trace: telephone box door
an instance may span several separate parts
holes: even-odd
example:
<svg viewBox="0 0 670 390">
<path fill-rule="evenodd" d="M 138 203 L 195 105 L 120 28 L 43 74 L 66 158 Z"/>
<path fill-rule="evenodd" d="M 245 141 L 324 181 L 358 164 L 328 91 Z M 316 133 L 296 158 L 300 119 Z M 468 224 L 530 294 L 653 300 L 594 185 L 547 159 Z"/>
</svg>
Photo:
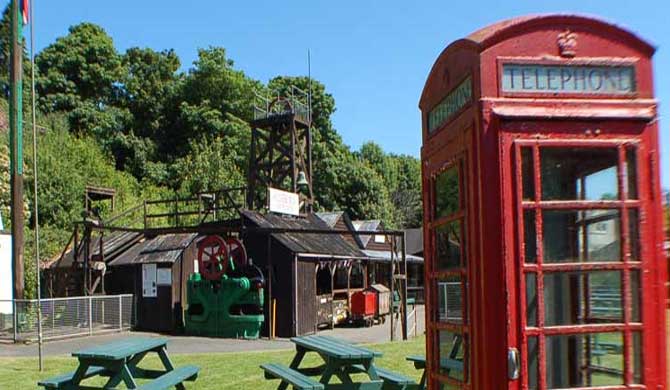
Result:
<svg viewBox="0 0 670 390">
<path fill-rule="evenodd" d="M 646 383 L 643 351 L 656 348 L 646 321 L 655 322 L 657 313 L 650 303 L 643 303 L 645 292 L 653 296 L 656 282 L 648 276 L 654 254 L 642 244 L 646 234 L 653 234 L 653 228 L 645 229 L 649 191 L 640 185 L 651 180 L 641 157 L 645 155 L 644 145 L 637 139 L 588 140 L 554 137 L 546 141 L 516 139 L 513 144 L 519 250 L 515 266 L 518 271 L 520 312 L 521 389 L 537 390 L 583 388 L 604 389 L 635 388 Z"/>
</svg>

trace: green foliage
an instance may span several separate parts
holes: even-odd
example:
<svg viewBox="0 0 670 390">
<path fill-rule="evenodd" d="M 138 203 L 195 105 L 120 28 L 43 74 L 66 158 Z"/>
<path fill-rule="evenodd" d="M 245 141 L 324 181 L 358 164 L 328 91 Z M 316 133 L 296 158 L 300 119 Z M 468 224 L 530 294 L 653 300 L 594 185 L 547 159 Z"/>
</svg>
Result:
<svg viewBox="0 0 670 390">
<path fill-rule="evenodd" d="M 190 153 L 185 157 L 177 161 L 175 165 L 180 184 L 179 193 L 185 197 L 199 192 L 205 192 L 224 188 L 241 187 L 245 185 L 244 174 L 237 168 L 234 158 L 221 138 L 204 138 L 198 141 L 192 141 L 190 145 Z"/>
<path fill-rule="evenodd" d="M 358 152 L 352 152 L 334 127 L 331 119 L 336 109 L 335 99 L 321 82 L 303 77 L 277 76 L 265 85 L 237 69 L 223 47 L 211 47 L 199 50 L 197 59 L 186 72 L 180 71 L 181 62 L 173 50 L 158 51 L 135 47 L 121 54 L 116 50 L 112 38 L 99 26 L 88 22 L 70 27 L 68 34 L 55 40 L 36 57 L 38 108 L 37 123 L 48 130 L 40 132 L 38 164 L 40 185 L 38 194 L 42 240 L 42 259 L 50 258 L 60 251 L 72 232 L 72 222 L 81 219 L 84 189 L 87 184 L 117 189 L 117 211 L 129 208 L 144 199 L 166 199 L 230 187 L 244 186 L 248 166 L 251 131 L 248 123 L 253 115 L 254 91 L 276 91 L 287 94 L 293 86 L 312 93 L 312 129 L 313 185 L 318 210 L 347 210 L 353 219 L 382 219 L 387 227 L 419 226 L 421 222 L 420 165 L 416 158 L 387 154 L 374 142 L 365 143 Z M 9 216 L 8 159 L 7 137 L 3 134 L 0 145 L 0 211 L 6 224 Z M 6 10 L 0 25 L 0 74 L 0 88 L 8 88 L 9 19 Z M 32 165 L 30 130 L 26 132 L 26 205 L 32 207 Z M 32 259 L 32 230 L 26 230 L 26 259 Z M 34 216 L 26 206 L 28 229 L 34 228 Z M 112 212 L 103 206 L 103 219 Z M 34 277 L 28 270 L 27 281 Z"/>
<path fill-rule="evenodd" d="M 117 206 L 121 209 L 129 207 L 139 202 L 139 185 L 131 175 L 116 170 L 111 160 L 101 149 L 94 139 L 87 137 L 77 137 L 71 134 L 65 126 L 48 130 L 38 138 L 39 152 L 37 161 L 39 184 L 38 198 L 40 211 L 39 215 L 41 224 L 65 228 L 71 226 L 73 221 L 78 221 L 83 207 L 83 195 L 86 185 L 116 188 L 117 192 Z M 26 163 L 29 168 L 26 172 L 26 195 L 32 202 L 33 190 L 31 185 L 33 178 L 33 158 L 32 151 L 29 147 L 26 151 Z M 111 211 L 102 207 L 103 216 Z M 26 141 L 28 145 L 32 142 L 27 134 Z M 58 118 L 51 120 L 62 123 Z"/>
<path fill-rule="evenodd" d="M 10 78 L 10 70 L 11 60 L 10 56 L 12 43 L 11 36 L 10 3 L 4 9 L 0 23 L 0 96 L 8 98 L 10 86 L 9 82 Z M 30 74 L 31 70 L 31 65 L 29 56 L 25 44 L 25 38 L 24 36 L 23 68 L 24 75 Z M 31 84 L 29 78 L 23 77 L 23 99 L 26 103 L 30 98 Z M 29 111 L 24 109 L 24 115 Z"/>
<path fill-rule="evenodd" d="M 40 76 L 37 81 L 40 108 L 45 112 L 67 111 L 77 109 L 82 102 L 87 102 L 99 108 L 113 103 L 117 94 L 117 84 L 123 73 L 122 60 L 115 48 L 112 40 L 101 27 L 91 23 L 82 23 L 71 27 L 67 36 L 59 38 L 53 43 L 44 49 L 36 58 L 36 65 Z"/>
</svg>

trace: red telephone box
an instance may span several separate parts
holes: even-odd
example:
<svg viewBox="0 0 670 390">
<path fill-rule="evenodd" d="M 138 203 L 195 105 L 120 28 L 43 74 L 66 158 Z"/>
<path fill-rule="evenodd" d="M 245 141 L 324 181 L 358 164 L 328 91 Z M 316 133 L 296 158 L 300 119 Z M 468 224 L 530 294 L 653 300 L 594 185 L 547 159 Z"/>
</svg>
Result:
<svg viewBox="0 0 670 390">
<path fill-rule="evenodd" d="M 428 77 L 420 102 L 423 128 L 422 151 L 427 304 L 427 352 L 430 389 L 514 389 L 666 389 L 664 286 L 668 274 L 662 255 L 662 233 L 657 108 L 653 92 L 651 57 L 655 48 L 632 33 L 603 21 L 577 16 L 549 15 L 513 19 L 489 26 L 449 45 L 439 56 Z"/>
</svg>

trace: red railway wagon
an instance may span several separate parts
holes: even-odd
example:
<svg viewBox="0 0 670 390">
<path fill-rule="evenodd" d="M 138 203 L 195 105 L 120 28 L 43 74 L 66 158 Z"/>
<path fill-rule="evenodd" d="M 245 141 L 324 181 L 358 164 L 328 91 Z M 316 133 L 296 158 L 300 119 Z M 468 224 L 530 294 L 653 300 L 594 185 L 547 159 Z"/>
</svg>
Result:
<svg viewBox="0 0 670 390">
<path fill-rule="evenodd" d="M 654 100 L 651 57 L 655 49 L 636 35 L 612 24 L 581 16 L 549 15 L 513 19 L 489 26 L 449 45 L 438 57 L 429 75 L 420 100 L 423 133 L 422 162 L 427 315 L 427 360 L 430 389 L 511 389 L 665 389 L 667 385 L 664 316 L 664 284 L 668 274 L 663 260 L 657 104 Z"/>
</svg>

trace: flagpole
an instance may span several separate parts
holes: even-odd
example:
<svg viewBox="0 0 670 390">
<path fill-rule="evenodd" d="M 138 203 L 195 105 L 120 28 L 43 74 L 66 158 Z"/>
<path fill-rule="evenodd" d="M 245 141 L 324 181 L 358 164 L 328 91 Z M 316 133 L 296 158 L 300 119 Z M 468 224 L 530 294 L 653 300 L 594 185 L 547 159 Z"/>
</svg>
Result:
<svg viewBox="0 0 670 390">
<path fill-rule="evenodd" d="M 39 214 L 38 201 L 38 167 L 36 109 L 35 72 L 34 37 L 34 8 L 35 2 L 33 1 L 29 6 L 30 40 L 31 74 L 31 100 L 33 144 L 33 174 L 34 178 L 33 182 L 34 208 L 34 232 L 36 283 L 37 305 L 38 351 L 39 371 L 43 371 L 43 342 L 41 293 L 40 258 Z"/>
<path fill-rule="evenodd" d="M 9 120 L 10 124 L 10 168 L 11 204 L 12 260 L 13 300 L 24 298 L 24 239 L 23 230 L 24 226 L 23 203 L 23 171 L 22 128 L 23 124 L 22 111 L 22 70 L 23 48 L 21 12 L 18 0 L 12 0 L 11 9 L 12 40 L 10 78 L 11 91 Z M 17 337 L 16 320 L 14 325 L 14 336 L 15 342 Z M 16 310 L 19 306 L 14 303 L 14 318 L 17 318 Z"/>
</svg>

